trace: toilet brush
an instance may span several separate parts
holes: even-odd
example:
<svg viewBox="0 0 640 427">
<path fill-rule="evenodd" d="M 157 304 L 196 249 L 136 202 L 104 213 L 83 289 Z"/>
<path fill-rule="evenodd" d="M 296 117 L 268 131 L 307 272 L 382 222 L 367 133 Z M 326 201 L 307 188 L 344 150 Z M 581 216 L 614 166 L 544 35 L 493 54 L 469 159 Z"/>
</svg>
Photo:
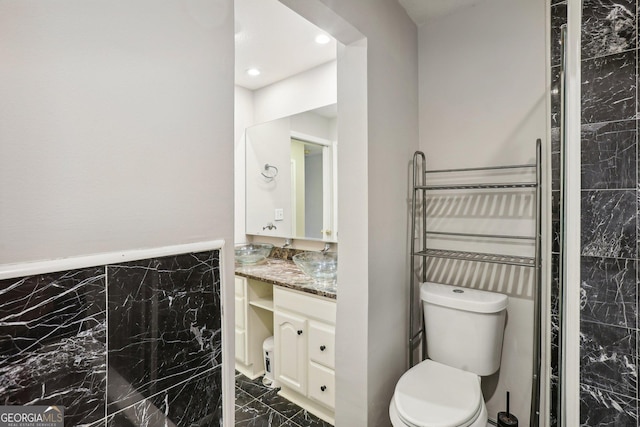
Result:
<svg viewBox="0 0 640 427">
<path fill-rule="evenodd" d="M 498 427 L 518 427 L 518 420 L 514 415 L 510 413 L 510 395 L 508 391 L 506 393 L 506 412 L 498 412 L 498 418 L 497 423 Z"/>
</svg>

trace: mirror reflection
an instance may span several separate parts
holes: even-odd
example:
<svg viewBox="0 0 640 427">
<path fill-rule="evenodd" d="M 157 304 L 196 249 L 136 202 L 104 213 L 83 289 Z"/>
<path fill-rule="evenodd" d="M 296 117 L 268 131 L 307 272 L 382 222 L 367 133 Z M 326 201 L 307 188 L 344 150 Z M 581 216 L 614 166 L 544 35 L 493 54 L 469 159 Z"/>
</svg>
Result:
<svg viewBox="0 0 640 427">
<path fill-rule="evenodd" d="M 246 234 L 337 242 L 336 203 L 335 197 L 336 175 L 336 105 L 328 106 L 253 126 L 246 130 Z"/>
</svg>

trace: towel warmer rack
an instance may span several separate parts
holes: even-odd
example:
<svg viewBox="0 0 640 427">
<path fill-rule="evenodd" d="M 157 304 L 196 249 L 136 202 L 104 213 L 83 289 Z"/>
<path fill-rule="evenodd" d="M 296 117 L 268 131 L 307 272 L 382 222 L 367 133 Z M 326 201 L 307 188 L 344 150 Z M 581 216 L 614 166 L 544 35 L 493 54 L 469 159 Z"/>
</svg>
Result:
<svg viewBox="0 0 640 427">
<path fill-rule="evenodd" d="M 539 425 L 541 368 L 541 300 L 542 296 L 541 277 L 541 182 L 542 178 L 541 163 L 541 142 L 539 138 L 536 142 L 536 163 L 528 164 L 454 169 L 426 170 L 426 158 L 424 152 L 416 151 L 413 157 L 413 190 L 411 212 L 411 228 L 412 232 L 410 266 L 410 298 L 409 357 L 410 367 L 414 366 L 414 350 L 417 342 L 421 342 L 423 358 L 426 354 L 426 345 L 424 323 L 420 322 L 421 327 L 415 332 L 416 257 L 422 260 L 420 284 L 426 280 L 426 269 L 424 264 L 425 258 L 441 258 L 471 262 L 490 263 L 534 268 L 534 323 L 532 397 L 530 419 L 530 426 Z M 535 234 L 531 236 L 481 234 L 434 231 L 427 230 L 427 192 L 443 190 L 481 190 L 530 189 L 535 193 Z M 515 240 L 529 240 L 534 242 L 534 255 L 530 257 L 485 253 L 435 249 L 427 247 L 428 235 Z M 497 171 L 509 169 L 535 169 L 535 182 L 530 182 L 436 185 L 427 183 L 427 175 L 435 173 Z M 416 228 L 418 216 L 422 217 L 421 233 Z M 420 249 L 416 249 L 416 239 L 421 238 L 418 234 L 422 234 Z"/>
</svg>

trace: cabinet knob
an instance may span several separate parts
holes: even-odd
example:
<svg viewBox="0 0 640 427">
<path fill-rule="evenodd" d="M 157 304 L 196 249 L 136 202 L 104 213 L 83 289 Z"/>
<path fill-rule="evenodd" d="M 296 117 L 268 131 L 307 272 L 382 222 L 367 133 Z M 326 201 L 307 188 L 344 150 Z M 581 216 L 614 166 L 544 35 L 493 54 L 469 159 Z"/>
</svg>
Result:
<svg viewBox="0 0 640 427">
<path fill-rule="evenodd" d="M 297 330 L 297 334 L 300 335 L 302 335 L 303 331 L 301 330 Z"/>
<path fill-rule="evenodd" d="M 324 385 L 320 387 L 321 391 L 325 392 L 323 391 L 325 391 L 327 387 Z"/>
<path fill-rule="evenodd" d="M 325 345 L 321 345 L 320 347 L 320 351 L 324 351 L 326 348 L 326 346 Z"/>
</svg>

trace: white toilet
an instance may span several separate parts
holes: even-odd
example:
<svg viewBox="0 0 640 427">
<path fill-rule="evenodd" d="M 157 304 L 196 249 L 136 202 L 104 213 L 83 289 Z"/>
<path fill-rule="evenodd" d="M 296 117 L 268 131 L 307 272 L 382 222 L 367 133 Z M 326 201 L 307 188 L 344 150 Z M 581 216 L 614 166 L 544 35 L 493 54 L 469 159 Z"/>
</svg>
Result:
<svg viewBox="0 0 640 427">
<path fill-rule="evenodd" d="M 507 303 L 507 295 L 434 283 L 426 282 L 421 285 L 420 292 L 424 312 L 428 359 L 409 369 L 398 381 L 388 410 L 393 427 L 487 427 L 488 416 L 480 385 L 480 377 L 490 375 L 497 371 L 500 364 Z"/>
</svg>

